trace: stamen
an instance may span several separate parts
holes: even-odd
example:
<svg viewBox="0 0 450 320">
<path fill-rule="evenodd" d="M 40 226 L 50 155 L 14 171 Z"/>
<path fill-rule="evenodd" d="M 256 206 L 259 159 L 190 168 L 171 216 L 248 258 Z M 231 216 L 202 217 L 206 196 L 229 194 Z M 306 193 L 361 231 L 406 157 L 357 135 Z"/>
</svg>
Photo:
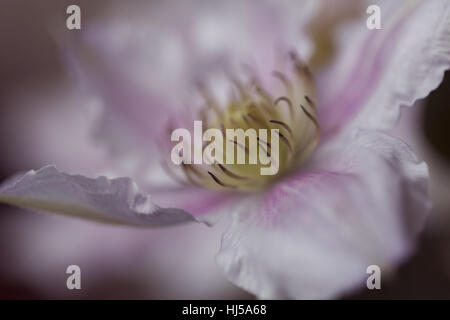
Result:
<svg viewBox="0 0 450 320">
<path fill-rule="evenodd" d="M 306 109 L 303 105 L 300 105 L 300 107 L 306 115 L 314 124 L 318 133 L 320 132 L 320 127 L 318 122 L 314 116 L 308 111 Z"/>
<path fill-rule="evenodd" d="M 181 167 L 185 176 L 190 183 L 197 186 L 201 186 L 201 184 L 195 180 L 193 178 L 191 174 L 191 169 L 195 174 L 196 172 L 197 177 L 199 177 L 202 179 L 198 172 L 193 171 L 193 169 L 191 165 L 188 165 L 183 163 L 182 162 Z"/>
<path fill-rule="evenodd" d="M 291 129 L 287 124 L 282 121 L 278 120 L 269 120 L 269 122 L 281 125 L 282 127 L 286 129 L 291 137 L 292 139 L 293 137 L 293 133 Z"/>
<path fill-rule="evenodd" d="M 239 125 L 237 122 L 234 118 L 230 118 L 230 123 L 234 126 L 238 127 Z"/>
<path fill-rule="evenodd" d="M 197 177 L 202 178 L 203 178 L 203 176 L 201 172 L 194 166 L 190 164 L 188 164 L 182 163 L 182 165 L 185 170 L 193 172 Z"/>
<path fill-rule="evenodd" d="M 281 132 L 277 131 L 280 138 L 286 145 L 287 146 L 289 151 L 292 152 L 292 147 L 289 141 Z"/>
<path fill-rule="evenodd" d="M 297 72 L 300 77 L 301 78 L 305 77 L 308 81 L 312 81 L 313 76 L 308 66 L 305 64 L 300 60 L 295 52 L 291 52 L 290 55 L 291 60 L 293 61 L 296 68 Z"/>
<path fill-rule="evenodd" d="M 247 116 L 246 115 L 242 115 L 242 117 L 245 123 L 250 126 L 250 121 L 249 121 Z"/>
<path fill-rule="evenodd" d="M 277 106 L 281 101 L 286 102 L 290 110 L 290 114 L 292 118 L 294 112 L 292 104 L 289 98 L 285 97 L 286 96 L 281 96 L 274 101 L 274 105 Z"/>
<path fill-rule="evenodd" d="M 310 96 L 305 95 L 304 97 L 305 99 L 308 103 L 314 110 L 316 109 L 315 104 L 309 97 Z"/>
<path fill-rule="evenodd" d="M 249 154 L 249 150 L 248 150 L 247 146 L 244 146 L 239 143 L 235 140 L 231 140 L 231 139 L 228 141 L 232 142 L 238 146 L 242 149 L 245 150 L 246 154 Z"/>
<path fill-rule="evenodd" d="M 270 148 L 271 148 L 271 144 L 270 143 L 265 141 L 266 140 L 263 140 L 258 137 L 257 136 L 257 141 L 263 142 L 265 144 Z"/>
<path fill-rule="evenodd" d="M 246 180 L 250 179 L 249 177 L 241 176 L 234 173 L 229 170 L 221 164 L 220 163 L 216 163 L 216 164 L 222 171 L 224 173 L 230 177 L 233 178 L 241 180 Z"/>
<path fill-rule="evenodd" d="M 254 116 L 250 113 L 248 113 L 247 116 L 255 122 L 261 125 L 261 126 L 265 126 L 265 123 L 261 120 Z"/>
<path fill-rule="evenodd" d="M 271 157 L 271 155 L 270 151 L 271 147 L 270 143 L 267 142 L 263 140 L 258 137 L 257 138 L 258 143 L 259 141 L 259 146 L 263 149 L 268 157 Z M 267 149 L 263 146 L 262 146 L 261 142 L 265 143 L 268 148 Z"/>
<path fill-rule="evenodd" d="M 272 100 L 272 99 L 270 95 L 260 86 L 259 82 L 255 79 L 253 79 L 252 82 L 253 86 L 255 87 L 256 91 L 260 96 L 262 98 L 268 102 L 269 104 Z"/>
<path fill-rule="evenodd" d="M 226 184 L 223 182 L 217 177 L 212 173 L 209 170 L 208 173 L 213 179 L 216 183 L 223 187 L 236 188 L 235 186 L 230 185 Z"/>
</svg>

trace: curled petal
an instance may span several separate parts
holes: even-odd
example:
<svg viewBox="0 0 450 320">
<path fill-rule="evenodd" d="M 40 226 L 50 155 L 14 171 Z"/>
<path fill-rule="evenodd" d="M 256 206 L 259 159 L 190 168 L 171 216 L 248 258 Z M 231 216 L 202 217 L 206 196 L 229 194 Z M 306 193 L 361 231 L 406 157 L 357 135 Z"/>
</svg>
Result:
<svg viewBox="0 0 450 320">
<path fill-rule="evenodd" d="M 191 215 L 183 210 L 171 208 L 161 208 L 152 202 L 149 195 L 141 192 L 133 181 L 128 178 L 109 179 L 105 177 L 100 177 L 93 179 L 78 175 L 70 175 L 59 171 L 53 166 L 46 166 L 37 171 L 30 171 L 22 176 L 13 178 L 3 184 L 0 188 L 0 202 L 26 208 L 57 213 L 105 222 L 148 226 L 157 227 L 195 221 Z"/>
<path fill-rule="evenodd" d="M 411 252 L 416 236 L 423 226 L 425 215 L 430 206 L 427 193 L 428 171 L 425 163 L 419 163 L 408 147 L 396 139 L 377 133 L 360 132 L 347 147 L 327 154 L 327 158 L 316 167 L 308 172 L 302 172 L 283 181 L 267 192 L 259 202 L 250 202 L 234 215 L 228 229 L 223 237 L 217 261 L 231 281 L 262 298 L 331 298 L 365 285 L 367 267 L 374 264 L 380 266 L 382 274 L 386 275 Z"/>
<path fill-rule="evenodd" d="M 319 87 L 327 90 L 319 93 L 321 112 L 319 117 L 322 121 L 321 125 L 325 133 L 332 133 L 343 128 L 350 122 L 356 127 L 386 130 L 391 129 L 398 119 L 400 106 L 411 106 L 417 100 L 425 97 L 441 83 L 444 73 L 450 66 L 450 3 L 445 0 L 428 1 L 373 1 L 369 3 L 378 5 L 381 13 L 381 29 L 368 30 L 365 25 L 369 15 L 364 14 L 345 29 L 338 36 L 339 50 L 330 68 L 319 77 Z"/>
</svg>

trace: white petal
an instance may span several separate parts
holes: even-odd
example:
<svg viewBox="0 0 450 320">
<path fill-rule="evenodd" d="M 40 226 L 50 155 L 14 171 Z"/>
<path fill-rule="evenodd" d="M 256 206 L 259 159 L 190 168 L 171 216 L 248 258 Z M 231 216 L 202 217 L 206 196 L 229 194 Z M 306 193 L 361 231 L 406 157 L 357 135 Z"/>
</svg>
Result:
<svg viewBox="0 0 450 320">
<path fill-rule="evenodd" d="M 282 181 L 265 195 L 260 202 L 251 201 L 233 216 L 231 224 L 223 237 L 221 249 L 217 257 L 218 263 L 231 281 L 262 298 L 331 298 L 345 293 L 355 288 L 364 286 L 367 278 L 366 270 L 369 265 L 375 264 L 381 267 L 382 279 L 411 252 L 416 236 L 423 226 L 425 215 L 430 207 L 427 192 L 428 171 L 425 163 L 419 163 L 410 150 L 402 142 L 381 134 L 361 132 L 344 148 L 336 148 L 335 153 L 326 153 L 325 166 L 317 167 Z"/>
<path fill-rule="evenodd" d="M 339 53 L 333 66 L 319 78 L 319 97 L 322 108 L 322 125 L 325 130 L 332 131 L 345 127 L 347 123 L 352 121 L 353 126 L 361 128 L 391 129 L 398 119 L 400 106 L 410 106 L 417 100 L 425 97 L 441 83 L 444 71 L 450 68 L 450 3 L 446 0 L 418 1 L 381 1 L 370 1 L 381 8 L 381 30 L 369 30 L 366 26 L 366 20 L 370 15 L 365 14 L 340 33 L 338 39 L 340 46 Z"/>
<path fill-rule="evenodd" d="M 70 175 L 59 171 L 53 166 L 48 166 L 36 171 L 30 171 L 23 176 L 13 178 L 0 187 L 0 202 L 31 209 L 46 211 L 107 222 L 132 224 L 150 226 L 166 226 L 195 220 L 191 215 L 181 209 L 161 208 L 152 202 L 149 195 L 141 192 L 133 181 L 128 178 L 109 179 L 105 177 L 100 177 L 93 179 L 78 175 Z"/>
</svg>

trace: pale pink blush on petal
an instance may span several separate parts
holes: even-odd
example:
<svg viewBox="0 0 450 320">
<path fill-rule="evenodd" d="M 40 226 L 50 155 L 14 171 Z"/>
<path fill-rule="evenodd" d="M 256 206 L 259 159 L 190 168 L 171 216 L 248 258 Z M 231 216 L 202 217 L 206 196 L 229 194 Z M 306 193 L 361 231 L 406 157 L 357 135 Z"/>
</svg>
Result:
<svg viewBox="0 0 450 320">
<path fill-rule="evenodd" d="M 409 149 L 398 140 L 376 133 L 361 132 L 345 150 L 324 162 L 325 166 L 291 177 L 281 182 L 266 194 L 260 202 L 253 201 L 233 215 L 228 229 L 223 236 L 221 249 L 217 257 L 218 264 L 232 282 L 262 298 L 330 298 L 339 296 L 364 285 L 367 277 L 366 268 L 373 264 L 379 265 L 386 276 L 390 274 L 393 268 L 409 255 L 429 209 L 427 190 L 428 171 L 426 165 L 417 161 Z"/>
<path fill-rule="evenodd" d="M 236 193 L 210 190 L 199 187 L 187 185 L 179 185 L 163 190 L 155 190 L 151 191 L 152 199 L 161 206 L 169 206 L 182 209 L 187 212 L 193 215 L 197 220 L 213 224 L 217 222 L 223 214 L 231 212 L 234 205 L 242 200 L 247 195 Z"/>
</svg>

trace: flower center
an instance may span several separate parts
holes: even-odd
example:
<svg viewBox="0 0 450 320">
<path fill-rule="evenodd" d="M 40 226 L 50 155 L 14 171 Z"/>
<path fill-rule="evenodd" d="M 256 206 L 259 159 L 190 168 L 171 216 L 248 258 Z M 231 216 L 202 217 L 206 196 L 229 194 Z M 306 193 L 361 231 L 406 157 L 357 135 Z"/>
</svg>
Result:
<svg viewBox="0 0 450 320">
<path fill-rule="evenodd" d="M 229 101 L 225 107 L 220 106 L 206 88 L 202 86 L 200 91 L 206 103 L 206 107 L 201 110 L 199 115 L 205 128 L 220 129 L 224 137 L 223 145 L 225 152 L 219 159 L 224 161 L 215 161 L 211 164 L 181 164 L 182 175 L 187 182 L 207 188 L 223 190 L 248 192 L 263 188 L 275 179 L 304 162 L 316 146 L 320 135 L 320 129 L 316 117 L 316 110 L 314 102 L 314 86 L 312 76 L 307 66 L 300 61 L 295 55 L 291 53 L 291 59 L 287 72 L 273 71 L 272 75 L 276 81 L 276 85 L 273 91 L 274 95 L 264 89 L 260 82 L 254 76 L 246 85 L 235 78 L 229 77 L 238 94 Z M 231 139 L 227 136 L 229 129 L 240 130 L 246 132 L 250 129 L 256 133 L 257 150 L 252 147 L 251 137 L 246 135 L 240 140 L 237 135 Z M 230 152 L 228 141 L 235 149 L 232 157 L 236 159 L 239 147 L 245 153 L 247 161 L 243 164 L 236 161 L 231 164 L 225 160 L 227 153 Z M 261 175 L 261 169 L 268 167 L 277 167 L 276 174 Z M 254 164 L 248 161 L 254 154 L 258 149 L 259 159 Z M 203 151 L 207 145 L 203 144 Z"/>
</svg>

